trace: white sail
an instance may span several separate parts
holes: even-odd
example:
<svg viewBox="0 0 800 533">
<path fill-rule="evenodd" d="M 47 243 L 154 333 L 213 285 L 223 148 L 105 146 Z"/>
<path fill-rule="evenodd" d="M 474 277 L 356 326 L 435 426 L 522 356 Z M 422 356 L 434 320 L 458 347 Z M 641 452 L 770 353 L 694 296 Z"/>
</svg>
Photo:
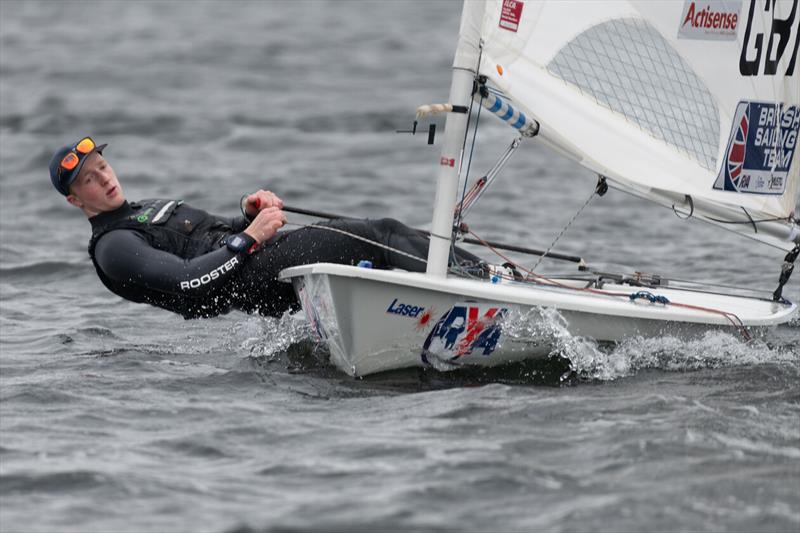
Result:
<svg viewBox="0 0 800 533">
<path fill-rule="evenodd" d="M 800 125 L 800 0 L 713 0 L 577 1 L 487 0 L 481 9 L 465 9 L 459 49 L 473 50 L 475 43 L 462 42 L 479 34 L 482 45 L 479 71 L 541 125 L 539 137 L 552 147 L 631 192 L 746 234 L 788 250 L 800 239 L 794 219 L 800 175 L 797 148 Z M 468 61 L 457 53 L 456 63 Z"/>
</svg>

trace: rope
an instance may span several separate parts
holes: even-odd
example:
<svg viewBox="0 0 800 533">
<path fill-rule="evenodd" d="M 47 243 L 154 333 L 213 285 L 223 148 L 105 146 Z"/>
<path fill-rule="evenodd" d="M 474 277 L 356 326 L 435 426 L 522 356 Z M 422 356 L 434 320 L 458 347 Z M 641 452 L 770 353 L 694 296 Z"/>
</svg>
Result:
<svg viewBox="0 0 800 533">
<path fill-rule="evenodd" d="M 314 224 L 299 224 L 286 221 L 285 226 L 293 226 L 299 228 L 321 229 L 334 232 L 348 236 L 375 246 L 418 261 L 427 265 L 427 260 L 404 251 L 347 231 L 337 228 L 326 226 L 322 226 Z M 462 274 L 470 275 L 460 264 L 455 267 L 450 267 L 449 272 L 457 274 Z M 455 253 L 453 258 L 456 259 Z"/>
<path fill-rule="evenodd" d="M 463 167 L 465 153 L 465 149 L 469 131 L 469 121 L 471 117 L 474 103 L 474 98 L 470 96 L 470 101 L 467 113 L 467 126 L 464 132 L 464 136 L 461 151 L 461 159 L 459 162 L 459 173 Z M 469 172 L 477 134 L 477 121 L 480 117 L 480 106 L 479 106 L 477 119 L 473 134 L 473 140 L 467 164 L 466 172 L 464 178 L 464 192 L 466 189 Z M 459 211 L 459 224 L 454 225 L 451 231 L 450 246 L 450 253 L 453 257 L 457 267 L 461 267 L 455 253 L 455 244 L 460 224 L 460 208 Z M 479 72 L 482 58 L 483 49 L 481 44 L 479 51 L 475 73 Z M 462 201 L 461 205 L 463 206 L 464 193 L 462 191 Z M 473 92 L 474 94 L 475 85 L 473 85 Z"/>
<path fill-rule="evenodd" d="M 419 106 L 416 111 L 416 118 L 418 119 L 426 117 L 430 115 L 453 111 L 453 105 L 449 103 L 442 103 L 440 104 L 428 104 Z"/>
<path fill-rule="evenodd" d="M 469 154 L 467 161 L 467 165 L 464 180 L 464 187 L 463 187 L 461 200 L 458 209 L 458 217 L 456 227 L 459 227 L 462 220 L 462 215 L 466 194 L 469 175 L 471 167 L 471 163 L 474 152 L 482 106 L 479 106 L 476 116 L 476 120 L 473 132 L 473 137 Z M 481 101 L 482 103 L 483 97 L 482 96 Z"/>
<path fill-rule="evenodd" d="M 589 197 L 573 216 L 566 225 L 547 248 L 544 254 L 542 254 L 538 260 L 530 270 L 535 270 L 550 252 L 571 225 L 588 205 L 599 191 L 596 187 Z"/>
<path fill-rule="evenodd" d="M 312 224 L 309 225 L 286 222 L 284 226 L 293 226 L 301 228 L 321 229 L 334 232 L 339 233 L 390 251 L 421 262 L 427 265 L 427 260 L 406 252 L 381 243 L 344 230 L 327 226 L 323 226 Z"/>
</svg>

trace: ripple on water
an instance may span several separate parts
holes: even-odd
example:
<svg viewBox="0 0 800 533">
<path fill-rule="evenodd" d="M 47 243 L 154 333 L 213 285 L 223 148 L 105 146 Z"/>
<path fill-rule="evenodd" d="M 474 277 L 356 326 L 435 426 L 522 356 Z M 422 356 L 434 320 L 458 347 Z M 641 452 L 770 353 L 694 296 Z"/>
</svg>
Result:
<svg viewBox="0 0 800 533">
<path fill-rule="evenodd" d="M 73 470 L 69 471 L 55 472 L 41 474 L 6 474 L 0 477 L 0 493 L 6 496 L 31 493 L 42 494 L 60 494 L 69 492 L 93 489 L 107 486 L 112 480 L 106 475 L 92 470 Z"/>
</svg>

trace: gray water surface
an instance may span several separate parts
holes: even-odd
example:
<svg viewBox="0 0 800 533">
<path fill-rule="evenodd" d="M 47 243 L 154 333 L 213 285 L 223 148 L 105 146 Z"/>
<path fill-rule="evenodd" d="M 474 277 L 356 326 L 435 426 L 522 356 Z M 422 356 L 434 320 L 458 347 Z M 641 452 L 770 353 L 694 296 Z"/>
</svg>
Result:
<svg viewBox="0 0 800 533">
<path fill-rule="evenodd" d="M 445 373 L 412 370 L 355 381 L 329 366 L 303 318 L 268 319 L 240 314 L 191 322 L 160 310 L 122 301 L 100 285 L 86 253 L 90 225 L 50 187 L 46 167 L 54 148 L 87 134 L 110 145 L 106 152 L 130 198 L 176 197 L 218 214 L 236 214 L 240 194 L 266 186 L 294 206 L 369 217 L 391 216 L 420 227 L 429 224 L 439 146 L 426 146 L 425 137 L 394 133 L 411 125 L 417 105 L 446 101 L 460 8 L 456 2 L 20 2 L 0 1 L 0 532 L 361 530 L 622 531 L 798 531 L 800 524 L 800 326 L 796 321 L 752 343 L 721 332 L 696 341 L 635 339 L 609 349 L 581 339 L 565 339 L 557 354 L 572 361 L 486 372 Z M 587 258 L 591 264 L 773 290 L 783 254 L 710 227 L 678 220 L 672 213 L 614 191 L 592 202 L 555 248 Z M 545 248 L 590 195 L 596 177 L 534 143 L 519 152 L 467 221 L 481 237 Z M 487 170 L 514 135 L 484 114 L 473 162 L 474 173 Z M 785 291 L 792 300 L 800 298 L 797 274 Z M 573 272 L 570 265 L 544 263 L 545 270 Z M 294 224 L 313 220 L 291 215 Z M 534 258 L 513 256 L 530 266 Z"/>
</svg>

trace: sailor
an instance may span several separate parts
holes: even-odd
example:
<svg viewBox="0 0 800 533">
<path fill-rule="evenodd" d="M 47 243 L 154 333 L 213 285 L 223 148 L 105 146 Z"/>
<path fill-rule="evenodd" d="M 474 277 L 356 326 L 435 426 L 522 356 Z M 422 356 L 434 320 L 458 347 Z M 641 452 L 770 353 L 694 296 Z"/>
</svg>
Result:
<svg viewBox="0 0 800 533">
<path fill-rule="evenodd" d="M 287 223 L 282 200 L 274 193 L 262 189 L 241 199 L 242 216 L 226 217 L 213 215 L 177 200 L 162 199 L 127 202 L 115 172 L 102 153 L 108 144 L 97 145 L 90 136 L 56 150 L 49 167 L 51 182 L 69 203 L 81 209 L 91 223 L 92 231 L 88 251 L 100 280 L 109 290 L 127 300 L 151 304 L 189 318 L 211 317 L 234 310 L 273 316 L 298 308 L 298 302 L 291 285 L 277 280 L 278 273 L 287 267 L 318 262 L 356 264 L 365 259 L 377 268 L 399 268 L 410 271 L 425 271 L 425 263 L 392 250 L 400 250 L 417 258 L 427 257 L 428 239 L 394 219 L 367 220 L 341 219 L 289 231 L 278 231 Z M 460 264 L 477 265 L 482 263 L 476 256 L 454 247 L 454 258 Z"/>
</svg>

